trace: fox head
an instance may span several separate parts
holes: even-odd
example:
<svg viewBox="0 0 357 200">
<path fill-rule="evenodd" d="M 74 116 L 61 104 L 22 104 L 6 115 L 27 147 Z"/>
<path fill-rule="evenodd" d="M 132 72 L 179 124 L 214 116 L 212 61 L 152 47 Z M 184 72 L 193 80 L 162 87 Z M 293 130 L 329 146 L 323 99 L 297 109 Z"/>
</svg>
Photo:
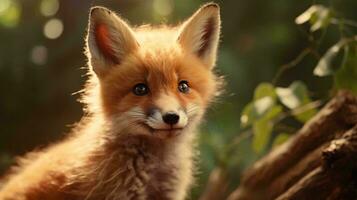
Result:
<svg viewBox="0 0 357 200">
<path fill-rule="evenodd" d="M 120 133 L 146 135 L 161 138 L 170 138 L 183 134 L 184 130 L 194 127 L 200 120 L 207 106 L 216 94 L 219 80 L 212 71 L 215 64 L 220 32 L 220 21 L 219 8 L 217 4 L 210 3 L 203 6 L 183 23 L 175 27 L 162 26 L 158 27 L 145 26 L 137 27 L 132 27 L 112 11 L 102 7 L 95 7 L 91 9 L 87 37 L 87 54 L 93 81 L 96 86 L 96 97 L 99 101 L 99 109 L 105 119 L 113 123 Z"/>
</svg>

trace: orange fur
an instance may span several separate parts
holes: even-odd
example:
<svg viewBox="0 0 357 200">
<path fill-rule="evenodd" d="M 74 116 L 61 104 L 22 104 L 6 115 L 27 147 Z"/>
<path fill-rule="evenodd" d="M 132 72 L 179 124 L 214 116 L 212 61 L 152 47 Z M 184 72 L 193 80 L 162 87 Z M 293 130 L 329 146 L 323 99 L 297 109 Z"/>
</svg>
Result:
<svg viewBox="0 0 357 200">
<path fill-rule="evenodd" d="M 219 10 L 217 4 L 206 4 L 185 23 L 178 27 L 141 27 L 133 29 L 111 11 L 98 7 L 92 9 L 87 39 L 89 64 L 89 79 L 84 91 L 82 100 L 86 107 L 86 114 L 81 121 L 72 131 L 70 137 L 41 151 L 31 153 L 24 157 L 6 178 L 7 180 L 0 190 L 0 200 L 52 200 L 151 199 L 168 199 L 179 200 L 184 199 L 193 179 L 195 147 L 194 149 L 195 130 L 209 104 L 216 95 L 220 82 L 212 70 L 215 60 L 219 34 Z M 180 118 L 176 125 L 169 125 L 162 122 L 161 115 L 174 110 Z M 133 87 L 139 83 L 146 83 L 150 91 L 146 95 L 138 96 L 133 93 Z M 179 92 L 178 85 L 183 79 L 189 83 L 189 93 Z"/>
</svg>

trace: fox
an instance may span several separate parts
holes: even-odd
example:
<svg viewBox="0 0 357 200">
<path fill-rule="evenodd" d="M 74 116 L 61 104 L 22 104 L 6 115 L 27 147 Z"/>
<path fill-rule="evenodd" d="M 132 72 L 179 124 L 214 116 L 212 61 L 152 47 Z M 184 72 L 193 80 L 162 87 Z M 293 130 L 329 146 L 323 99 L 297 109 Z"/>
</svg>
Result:
<svg viewBox="0 0 357 200">
<path fill-rule="evenodd" d="M 98 6 L 90 8 L 85 44 L 85 53 L 88 60 L 87 74 L 88 78 L 81 95 L 80 101 L 84 104 L 84 115 L 65 138 L 42 149 L 31 152 L 19 159 L 17 164 L 5 175 L 0 191 L 0 200 L 173 200 L 182 200 L 188 197 L 189 189 L 193 186 L 198 152 L 197 147 L 198 128 L 207 110 L 219 93 L 223 80 L 215 71 L 221 25 L 219 4 L 208 3 L 203 5 L 188 19 L 177 25 L 153 25 L 133 26 L 114 12 L 104 7 Z"/>
</svg>

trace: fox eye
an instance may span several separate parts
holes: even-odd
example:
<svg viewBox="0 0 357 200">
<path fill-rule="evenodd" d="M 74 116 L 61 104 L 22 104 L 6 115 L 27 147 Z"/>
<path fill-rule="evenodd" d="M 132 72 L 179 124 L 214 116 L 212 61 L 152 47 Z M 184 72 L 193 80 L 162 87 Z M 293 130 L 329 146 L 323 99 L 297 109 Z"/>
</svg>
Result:
<svg viewBox="0 0 357 200">
<path fill-rule="evenodd" d="M 147 85 L 143 83 L 138 83 L 140 84 L 136 84 L 133 89 L 133 93 L 138 96 L 143 96 L 147 94 L 148 94 L 149 90 L 148 86 Z"/>
<path fill-rule="evenodd" d="M 183 80 L 179 82 L 178 88 L 180 92 L 185 93 L 189 92 L 190 87 L 189 86 L 187 81 Z"/>
</svg>

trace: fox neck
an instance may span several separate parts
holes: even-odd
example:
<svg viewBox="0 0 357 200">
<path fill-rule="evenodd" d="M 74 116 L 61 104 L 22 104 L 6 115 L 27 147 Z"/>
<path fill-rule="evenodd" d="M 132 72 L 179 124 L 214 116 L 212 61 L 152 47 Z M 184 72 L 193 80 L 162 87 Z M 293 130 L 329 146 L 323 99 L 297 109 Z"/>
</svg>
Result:
<svg viewBox="0 0 357 200">
<path fill-rule="evenodd" d="M 196 125 L 187 129 L 175 137 L 167 139 L 159 139 L 151 136 L 139 135 L 132 133 L 126 133 L 121 130 L 115 130 L 106 123 L 106 125 L 96 123 L 105 132 L 99 131 L 94 131 L 93 135 L 97 139 L 91 141 L 97 141 L 90 151 L 86 164 L 78 172 L 82 173 L 75 176 L 76 180 L 73 180 L 73 185 L 83 198 L 90 199 L 158 199 L 184 199 L 187 190 L 192 182 L 194 152 L 194 142 Z M 81 193 L 81 191 L 88 191 L 85 193 Z M 92 131 L 96 129 L 90 128 Z"/>
</svg>

